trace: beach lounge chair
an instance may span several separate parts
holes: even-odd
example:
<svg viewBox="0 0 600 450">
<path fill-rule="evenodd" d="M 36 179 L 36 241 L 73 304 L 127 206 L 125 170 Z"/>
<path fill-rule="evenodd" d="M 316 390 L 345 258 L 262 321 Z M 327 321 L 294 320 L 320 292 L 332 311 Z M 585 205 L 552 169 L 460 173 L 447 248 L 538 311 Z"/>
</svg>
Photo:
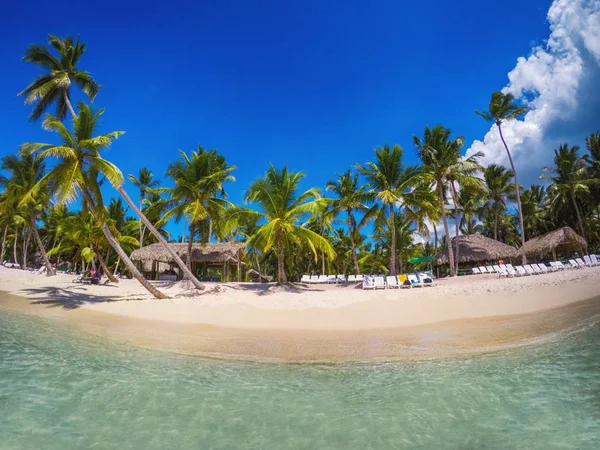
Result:
<svg viewBox="0 0 600 450">
<path fill-rule="evenodd" d="M 323 284 L 328 282 L 328 276 L 326 275 L 319 275 L 318 278 L 318 283 Z"/>
<path fill-rule="evenodd" d="M 409 281 L 411 282 L 412 287 L 422 287 L 424 286 L 422 282 L 421 282 L 416 274 L 408 274 L 407 276 Z"/>
<path fill-rule="evenodd" d="M 512 265 L 513 264 L 506 264 L 505 267 L 510 277 L 521 276 L 521 274 L 517 271 L 515 269 Z"/>
<path fill-rule="evenodd" d="M 377 289 L 382 288 L 380 289 L 385 289 L 385 278 L 382 276 L 375 276 L 374 279 L 374 288 Z"/>
<path fill-rule="evenodd" d="M 594 266 L 600 265 L 600 262 L 595 254 L 589 255 L 592 262 Z"/>
<path fill-rule="evenodd" d="M 317 275 L 312 275 L 310 278 L 310 283 L 315 284 L 319 283 L 319 276 Z"/>
<path fill-rule="evenodd" d="M 349 275 L 348 278 L 348 283 L 355 283 L 357 280 L 356 275 Z"/>
<path fill-rule="evenodd" d="M 424 287 L 432 287 L 436 285 L 436 283 L 434 279 L 429 274 L 422 272 L 418 274 L 418 275 Z"/>
<path fill-rule="evenodd" d="M 363 290 L 364 289 L 374 289 L 375 287 L 374 278 L 370 276 L 364 276 L 362 283 Z"/>
<path fill-rule="evenodd" d="M 387 276 L 386 279 L 387 287 L 390 288 L 397 288 L 399 287 L 398 282 L 398 280 L 396 276 Z"/>
<path fill-rule="evenodd" d="M 523 266 L 516 266 L 515 269 L 520 276 L 523 276 L 530 275 L 524 268 Z"/>
<path fill-rule="evenodd" d="M 550 269 L 544 265 L 546 264 L 541 263 L 538 263 L 537 266 L 539 269 L 541 273 L 548 273 L 548 269 Z"/>
<path fill-rule="evenodd" d="M 356 281 L 361 282 L 363 281 L 364 277 L 364 275 L 360 274 L 358 275 L 356 275 Z"/>
<path fill-rule="evenodd" d="M 486 268 L 489 274 L 490 273 L 495 273 L 496 271 L 493 266 L 486 266 Z"/>
<path fill-rule="evenodd" d="M 580 258 L 576 258 L 575 260 L 579 267 L 582 268 L 588 267 L 586 263 Z"/>
<path fill-rule="evenodd" d="M 400 288 L 412 288 L 412 283 L 408 279 L 407 275 L 403 274 L 399 275 L 398 276 L 398 280 Z"/>
<path fill-rule="evenodd" d="M 576 269 L 581 268 L 579 264 L 573 259 L 571 259 L 570 261 L 569 259 L 569 263 L 571 267 L 571 268 Z"/>
<path fill-rule="evenodd" d="M 336 283 L 340 283 L 345 284 L 346 282 L 346 278 L 344 274 L 338 274 L 336 279 Z"/>
<path fill-rule="evenodd" d="M 528 275 L 533 275 L 537 274 L 537 273 L 530 264 L 527 264 L 523 266 Z M 538 270 L 539 272 L 539 269 Z"/>
<path fill-rule="evenodd" d="M 480 266 L 479 269 L 481 273 L 482 274 L 486 274 L 488 273 L 485 266 Z"/>
<path fill-rule="evenodd" d="M 480 268 L 474 267 L 472 269 L 473 274 L 481 274 L 480 270 L 478 269 Z"/>
<path fill-rule="evenodd" d="M 498 265 L 494 265 L 493 267 L 496 273 L 498 273 L 499 278 L 508 277 L 508 271 L 504 268 L 502 268 Z"/>
<path fill-rule="evenodd" d="M 310 283 L 310 276 L 308 275 L 302 275 L 301 282 L 304 283 Z"/>
<path fill-rule="evenodd" d="M 328 275 L 327 278 L 327 283 L 331 283 L 335 284 L 337 281 L 337 276 L 335 275 Z"/>
</svg>

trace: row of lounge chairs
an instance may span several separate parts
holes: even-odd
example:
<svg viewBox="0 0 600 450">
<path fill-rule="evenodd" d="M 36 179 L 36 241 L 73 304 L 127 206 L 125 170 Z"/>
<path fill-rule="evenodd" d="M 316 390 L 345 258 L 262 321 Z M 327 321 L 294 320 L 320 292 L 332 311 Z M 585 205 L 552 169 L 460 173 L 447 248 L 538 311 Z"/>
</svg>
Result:
<svg viewBox="0 0 600 450">
<path fill-rule="evenodd" d="M 339 275 L 303 275 L 301 279 L 301 283 L 316 284 L 334 284 L 341 283 L 363 281 L 363 275 L 354 276 L 354 275 L 349 276 L 347 281 L 344 273 Z M 360 280 L 357 280 L 356 277 L 360 277 Z"/>
<path fill-rule="evenodd" d="M 363 289 L 407 288 L 431 286 L 435 286 L 436 284 L 432 277 L 425 273 L 415 273 L 413 274 L 404 274 L 396 276 L 385 276 L 381 275 L 377 276 L 365 276 L 362 285 Z"/>
<path fill-rule="evenodd" d="M 550 267 L 543 263 L 533 264 L 529 264 L 514 267 L 510 264 L 506 264 L 476 267 L 472 268 L 473 274 L 487 274 L 496 273 L 501 277 L 529 276 L 562 270 L 599 266 L 600 262 L 596 255 L 586 255 L 583 259 L 579 258 L 569 260 L 569 264 L 565 265 L 560 261 L 556 261 L 550 262 Z"/>
</svg>

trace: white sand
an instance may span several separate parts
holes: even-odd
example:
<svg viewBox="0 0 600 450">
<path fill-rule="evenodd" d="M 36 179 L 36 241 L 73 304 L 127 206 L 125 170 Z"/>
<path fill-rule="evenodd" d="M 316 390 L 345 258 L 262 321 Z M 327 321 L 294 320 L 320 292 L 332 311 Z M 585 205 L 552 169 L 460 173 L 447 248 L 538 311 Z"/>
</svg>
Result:
<svg viewBox="0 0 600 450">
<path fill-rule="evenodd" d="M 373 355 L 387 357 L 407 348 L 406 342 L 421 342 L 425 332 L 428 340 L 454 348 L 488 346 L 497 343 L 522 341 L 525 335 L 531 338 L 536 333 L 550 333 L 564 326 L 572 326 L 582 317 L 570 315 L 568 321 L 559 320 L 550 312 L 545 315 L 538 312 L 597 297 L 593 308 L 600 306 L 600 268 L 589 268 L 502 280 L 492 275 L 469 276 L 439 281 L 437 286 L 402 290 L 365 291 L 355 286 L 328 285 L 279 287 L 274 285 L 241 283 L 207 284 L 207 290 L 199 294 L 184 290 L 181 283 L 155 282 L 157 286 L 172 298 L 165 300 L 155 300 L 134 280 L 123 280 L 117 285 L 84 285 L 72 282 L 75 277 L 62 274 L 52 277 L 0 267 L 0 290 L 29 299 L 16 301 L 0 298 L 0 307 L 18 309 L 49 317 L 59 317 L 77 326 L 88 325 L 86 330 L 102 335 L 127 339 L 140 344 L 168 350 L 253 355 L 304 359 Z M 529 314 L 527 319 L 513 319 L 508 327 L 505 317 Z M 410 327 L 419 328 L 418 335 L 405 333 Z"/>
</svg>

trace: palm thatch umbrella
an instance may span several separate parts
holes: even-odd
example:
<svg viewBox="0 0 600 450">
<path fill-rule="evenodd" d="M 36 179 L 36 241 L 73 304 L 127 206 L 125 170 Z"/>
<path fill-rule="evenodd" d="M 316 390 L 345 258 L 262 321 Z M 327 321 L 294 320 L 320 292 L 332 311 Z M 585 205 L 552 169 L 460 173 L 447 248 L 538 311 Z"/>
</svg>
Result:
<svg viewBox="0 0 600 450">
<path fill-rule="evenodd" d="M 456 249 L 456 239 L 458 239 L 459 251 L 459 263 L 478 263 L 492 261 L 507 258 L 516 258 L 519 254 L 514 247 L 484 236 L 478 233 L 470 235 L 462 235 L 452 238 L 452 246 Z M 436 266 L 449 264 L 448 251 L 446 247 L 436 255 L 434 261 Z"/>
<path fill-rule="evenodd" d="M 554 260 L 556 260 L 556 254 L 576 250 L 584 249 L 587 245 L 586 240 L 575 232 L 571 227 L 563 227 L 528 240 L 520 250 L 519 248 L 519 254 L 534 257 L 540 257 L 551 253 Z"/>
</svg>

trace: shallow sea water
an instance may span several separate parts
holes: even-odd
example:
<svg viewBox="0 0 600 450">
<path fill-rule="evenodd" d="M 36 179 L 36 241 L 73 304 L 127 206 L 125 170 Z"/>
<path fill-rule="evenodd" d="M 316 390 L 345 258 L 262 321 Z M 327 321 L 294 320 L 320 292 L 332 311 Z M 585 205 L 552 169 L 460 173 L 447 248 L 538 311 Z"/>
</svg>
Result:
<svg viewBox="0 0 600 450">
<path fill-rule="evenodd" d="M 578 330 L 536 345 L 479 356 L 399 363 L 310 365 L 237 362 L 153 352 L 83 334 L 47 320 L 0 310 L 0 449 L 80 449 L 84 448 L 179 449 L 398 449 L 410 448 L 455 449 L 589 449 L 600 448 L 600 324 L 592 320 Z"/>
</svg>

